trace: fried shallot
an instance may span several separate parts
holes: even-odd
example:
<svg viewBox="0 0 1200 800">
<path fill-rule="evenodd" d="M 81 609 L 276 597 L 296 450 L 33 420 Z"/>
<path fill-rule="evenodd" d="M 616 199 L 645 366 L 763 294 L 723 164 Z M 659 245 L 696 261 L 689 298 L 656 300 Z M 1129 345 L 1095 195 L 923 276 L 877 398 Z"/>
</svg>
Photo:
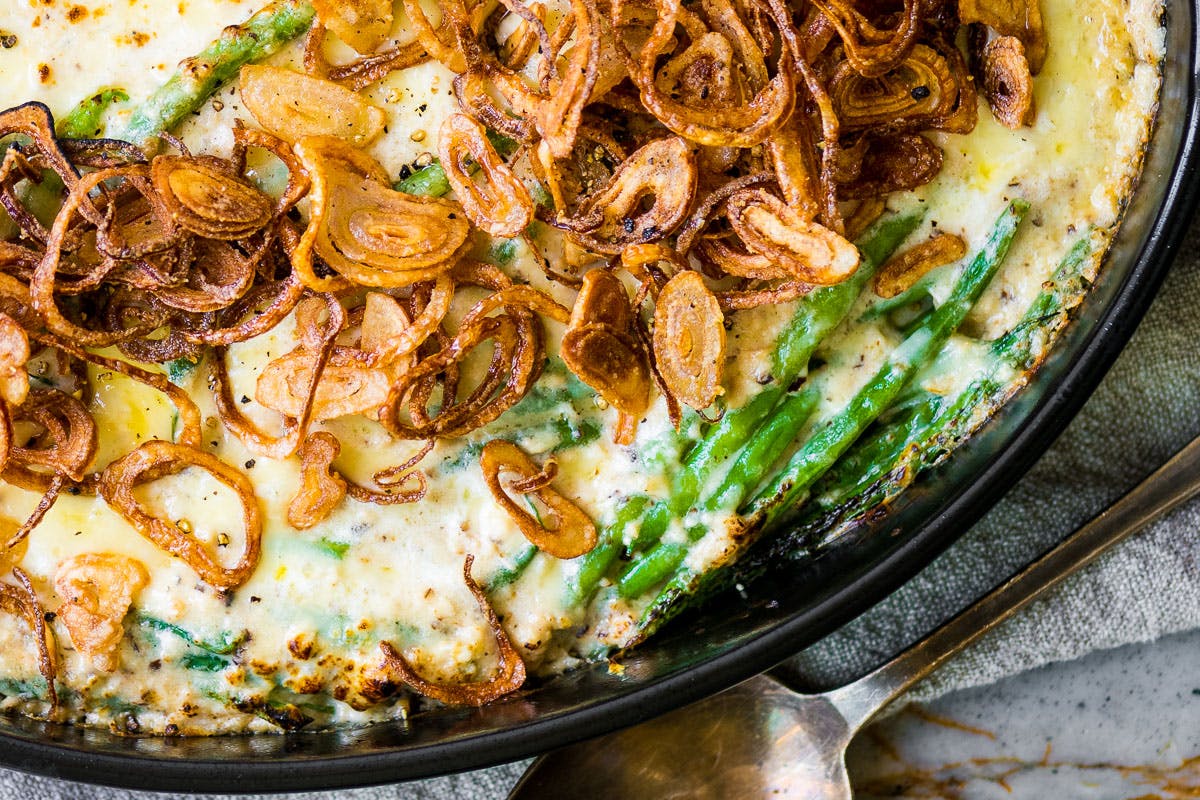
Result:
<svg viewBox="0 0 1200 800">
<path fill-rule="evenodd" d="M 495 500 L 511 517 L 528 540 L 550 556 L 561 559 L 570 559 L 583 555 L 595 547 L 598 537 L 596 526 L 578 506 L 549 486 L 554 473 L 537 466 L 527 454 L 512 442 L 496 438 L 485 445 L 480 456 L 480 465 L 485 481 Z M 511 499 L 509 491 L 534 498 L 542 512 L 536 517 Z M 504 475 L 513 476 L 505 487 Z"/>
</svg>

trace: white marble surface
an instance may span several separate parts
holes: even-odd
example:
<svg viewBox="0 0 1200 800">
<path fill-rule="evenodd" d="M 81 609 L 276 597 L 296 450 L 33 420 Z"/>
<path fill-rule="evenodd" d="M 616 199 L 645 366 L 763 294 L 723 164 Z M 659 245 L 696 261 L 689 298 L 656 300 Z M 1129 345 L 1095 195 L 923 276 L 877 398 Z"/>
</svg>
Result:
<svg viewBox="0 0 1200 800">
<path fill-rule="evenodd" d="M 1200 798 L 1200 630 L 1145 644 L 1129 645 L 1016 675 L 989 686 L 955 692 L 928 704 L 913 706 L 872 726 L 855 741 L 848 761 L 859 798 L 933 798 L 948 800 L 1135 800 Z"/>
</svg>

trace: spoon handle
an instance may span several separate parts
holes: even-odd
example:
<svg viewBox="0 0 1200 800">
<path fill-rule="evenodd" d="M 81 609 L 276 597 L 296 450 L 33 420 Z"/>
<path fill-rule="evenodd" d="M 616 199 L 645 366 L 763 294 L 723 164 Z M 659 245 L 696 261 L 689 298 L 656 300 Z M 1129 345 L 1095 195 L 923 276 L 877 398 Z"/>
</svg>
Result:
<svg viewBox="0 0 1200 800">
<path fill-rule="evenodd" d="M 1098 557 L 1103 551 L 1200 492 L 1200 437 L 1196 438 L 1106 510 L 1043 555 L 921 641 L 861 679 L 826 695 L 844 716 L 852 731 L 858 729 L 901 693 L 939 667 L 946 660 L 995 627 L 1043 593 Z"/>
</svg>

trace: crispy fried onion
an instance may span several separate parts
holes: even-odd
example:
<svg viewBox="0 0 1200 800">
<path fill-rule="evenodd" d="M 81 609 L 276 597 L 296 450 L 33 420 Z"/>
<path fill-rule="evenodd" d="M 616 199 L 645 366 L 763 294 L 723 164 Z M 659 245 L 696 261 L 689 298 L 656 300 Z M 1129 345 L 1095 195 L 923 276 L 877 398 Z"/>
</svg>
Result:
<svg viewBox="0 0 1200 800">
<path fill-rule="evenodd" d="M 271 199 L 233 171 L 229 162 L 211 157 L 184 157 L 163 155 L 155 157 L 151 166 L 151 179 L 167 215 L 179 226 L 199 236 L 220 240 L 243 239 L 264 227 L 271 219 L 273 207 Z"/>
<path fill-rule="evenodd" d="M 359 58 L 347 63 L 331 64 L 326 60 L 323 50 L 326 28 L 318 22 L 313 25 L 305 39 L 304 58 L 305 70 L 310 74 L 330 79 L 357 91 L 381 80 L 392 72 L 405 69 L 428 61 L 430 57 L 419 41 L 411 40 Z"/>
<path fill-rule="evenodd" d="M 1002 36 L 988 43 L 982 51 L 983 87 L 984 93 L 995 118 L 1004 126 L 1014 130 L 1034 124 L 1036 113 L 1031 72 L 1021 40 L 1012 36 Z"/>
<path fill-rule="evenodd" d="M 894 256 L 885 263 L 875 275 L 873 285 L 875 293 L 882 298 L 892 298 L 902 293 L 933 269 L 962 259 L 966 253 L 966 242 L 959 236 L 952 234 L 939 234 Z"/>
<path fill-rule="evenodd" d="M 304 137 L 294 149 L 312 181 L 309 224 L 291 257 L 294 269 L 306 286 L 317 292 L 344 289 L 351 283 L 373 287 L 400 287 L 435 278 L 453 266 L 470 230 L 468 221 L 459 204 L 444 199 L 409 195 L 390 189 L 385 170 L 366 154 L 333 137 Z M 338 276 L 319 277 L 314 268 L 314 253 Z"/>
<path fill-rule="evenodd" d="M 862 76 L 848 60 L 837 67 L 830 81 L 829 91 L 843 131 L 901 129 L 910 130 L 936 126 L 951 115 L 964 88 L 959 85 L 948 61 L 936 49 L 918 43 L 899 64 L 884 75 L 870 78 Z"/>
<path fill-rule="evenodd" d="M 308 303 L 303 312 L 297 307 L 297 328 L 301 336 L 301 344 L 293 353 L 305 357 L 289 365 L 297 367 L 297 384 L 289 383 L 290 373 L 283 368 L 277 376 L 277 381 L 264 390 L 264 398 L 297 412 L 294 416 L 284 413 L 283 435 L 275 436 L 264 432 L 245 416 L 234 399 L 226 362 L 227 348 L 215 347 L 210 361 L 209 382 L 218 414 L 226 428 L 239 438 L 246 447 L 264 457 L 283 458 L 294 452 L 302 443 L 313 417 L 314 405 L 322 376 L 335 348 L 335 342 L 345 323 L 345 310 L 333 295 L 322 295 L 319 303 Z M 295 409 L 291 406 L 298 398 L 300 403 Z"/>
<path fill-rule="evenodd" d="M 49 110 L 44 104 L 31 102 L 0 113 L 0 139 L 16 134 L 28 137 L 28 143 L 20 146 L 13 145 L 8 148 L 0 165 L 0 204 L 26 236 L 38 243 L 46 243 L 50 235 L 39 220 L 23 203 L 15 186 L 23 178 L 40 181 L 42 168 L 52 170 L 70 191 L 79 179 L 78 172 L 68 159 L 55 137 L 53 121 Z"/>
<path fill-rule="evenodd" d="M 550 556 L 561 559 L 575 558 L 593 550 L 598 540 L 597 528 L 585 512 L 550 486 L 556 468 L 552 459 L 545 468 L 539 468 L 527 454 L 512 442 L 497 439 L 488 442 L 481 451 L 480 464 L 487 485 L 497 503 L 508 513 L 528 540 Z M 537 518 L 512 500 L 507 491 L 533 498 L 540 510 Z M 514 476 L 505 487 L 502 475 Z"/>
<path fill-rule="evenodd" d="M 900 191 L 909 190 L 929 183 L 940 171 L 943 161 L 942 150 L 927 138 L 916 134 L 897 134 L 877 139 L 871 139 L 862 161 L 859 176 L 838 186 L 838 197 L 845 200 L 877 197 Z"/>
<path fill-rule="evenodd" d="M 895 68 L 908 53 L 919 32 L 923 5 L 922 0 L 903 0 L 903 9 L 894 28 L 887 30 L 876 27 L 848 0 L 813 0 L 813 4 L 830 20 L 840 36 L 847 58 L 857 72 L 868 77 L 878 77 Z"/>
<path fill-rule="evenodd" d="M 372 366 L 370 358 L 360 350 L 342 346 L 329 347 L 326 343 L 331 335 L 336 336 L 344 323 L 344 315 L 338 314 L 339 319 L 332 319 L 329 310 L 341 305 L 329 296 L 322 298 L 309 298 L 299 304 L 296 311 L 297 329 L 300 343 L 296 349 L 269 363 L 257 378 L 255 398 L 261 404 L 293 419 L 303 418 L 307 407 L 311 420 L 320 421 L 351 414 L 372 413 L 386 401 L 393 376 L 393 371 Z M 399 305 L 383 294 L 369 306 L 373 314 L 371 320 L 364 319 L 364 330 L 386 324 L 394 329 L 407 327 L 408 321 Z M 398 323 L 380 321 L 379 317 L 390 309 L 393 314 L 401 315 Z"/>
<path fill-rule="evenodd" d="M 187 563 L 205 583 L 221 591 L 229 591 L 245 583 L 251 576 L 258 563 L 261 549 L 262 521 L 253 485 L 242 473 L 199 448 L 152 439 L 109 465 L 101 475 L 99 490 L 104 499 L 138 531 L 161 549 Z M 135 487 L 165 476 L 178 473 L 190 467 L 202 470 L 233 491 L 241 504 L 245 540 L 243 552 L 235 564 L 227 567 L 217 561 L 201 541 L 172 522 L 160 519 L 148 512 L 134 494 Z"/>
<path fill-rule="evenodd" d="M 454 337 L 402 375 L 392 387 L 387 402 L 380 413 L 380 420 L 394 435 L 408 439 L 428 439 L 460 436 L 493 420 L 524 397 L 540 373 L 544 353 L 542 327 L 533 310 L 553 310 L 556 305 L 533 290 L 518 292 L 508 277 L 496 267 L 478 262 L 463 261 L 455 268 L 454 277 L 461 283 L 480 286 L 502 295 L 499 299 L 486 298 L 468 312 Z M 483 379 L 465 398 L 458 398 L 458 366 L 472 350 L 488 341 L 492 341 L 492 358 Z M 440 382 L 441 388 L 440 407 L 435 415 L 429 415 L 428 407 Z M 505 312 L 495 316 L 485 315 L 501 306 Z"/>
<path fill-rule="evenodd" d="M 487 138 L 483 127 L 464 114 L 452 114 L 445 119 L 440 128 L 438 150 L 440 161 L 450 185 L 470 221 L 492 236 L 510 238 L 519 235 L 533 219 L 534 203 L 525 186 L 499 156 Z M 480 180 L 473 179 L 469 171 L 472 164 L 479 167 Z"/>
<path fill-rule="evenodd" d="M 585 275 L 561 344 L 560 358 L 579 379 L 592 388 L 621 415 L 618 443 L 627 444 L 632 441 L 638 419 L 649 406 L 652 380 L 648 355 L 635 330 L 635 315 L 625 288 L 620 279 L 606 269 L 595 269 Z"/>
<path fill-rule="evenodd" d="M 735 14 L 722 15 L 712 22 L 713 36 L 707 38 L 700 32 L 707 28 L 703 21 L 684 9 L 678 0 L 654 0 L 654 25 L 638 51 L 628 40 L 640 38 L 630 21 L 640 19 L 636 13 L 628 13 L 631 3 L 623 0 L 611 3 L 611 22 L 618 50 L 625 60 L 630 78 L 638 89 L 644 107 L 667 128 L 695 143 L 720 147 L 752 147 L 762 142 L 775 126 L 790 113 L 795 102 L 795 86 L 787 48 L 780 48 L 780 65 L 774 77 L 767 78 L 763 51 Z M 693 84 L 684 94 L 705 99 L 704 85 L 719 87 L 715 99 L 726 93 L 738 102 L 693 105 L 672 96 L 689 83 Z M 680 22 L 689 25 L 688 35 L 695 43 L 693 52 L 670 53 L 679 40 L 676 29 Z M 736 51 L 747 74 L 743 91 L 732 67 L 724 65 L 723 58 Z M 659 58 L 669 56 L 668 64 L 658 69 Z M 684 59 L 680 66 L 672 69 L 670 61 Z M 771 42 L 763 40 L 761 47 L 770 50 Z"/>
<path fill-rule="evenodd" d="M 58 710 L 59 700 L 55 684 L 58 668 L 58 660 L 53 633 L 46 624 L 46 614 L 28 575 L 18 567 L 14 567 L 12 573 L 18 584 L 0 583 L 0 610 L 21 618 L 28 627 L 37 647 L 37 659 L 40 673 L 47 685 L 47 695 L 51 706 L 50 717 L 54 716 Z"/>
<path fill-rule="evenodd" d="M 381 668 L 392 681 L 405 684 L 421 695 L 449 705 L 479 707 L 518 690 L 525 682 L 527 668 L 481 588 L 471 577 L 472 556 L 467 555 L 464 566 L 464 581 L 484 615 L 489 626 L 496 638 L 500 665 L 497 675 L 486 682 L 452 684 L 431 682 L 421 677 L 406 657 L 389 642 L 381 642 L 380 647 L 384 658 Z"/>
<path fill-rule="evenodd" d="M 333 462 L 341 452 L 340 442 L 333 434 L 323 431 L 308 434 L 298 451 L 301 462 L 300 471 L 300 484 L 287 509 L 287 520 L 292 527 L 298 529 L 308 529 L 325 520 L 346 496 L 347 482 L 332 469 Z"/>
<path fill-rule="evenodd" d="M 0 399 L 12 406 L 22 405 L 29 393 L 29 377 L 25 366 L 31 356 L 28 338 L 22 326 L 7 314 L 0 312 Z M 0 463 L 4 455 L 0 453 Z"/>
<path fill-rule="evenodd" d="M 263 65 L 245 65 L 240 72 L 240 97 L 259 125 L 288 142 L 294 143 L 308 136 L 337 136 L 359 146 L 364 146 L 375 140 L 383 131 L 388 119 L 385 111 L 351 90 L 330 81 L 282 68 Z"/>
<path fill-rule="evenodd" d="M 710 406 L 720 392 L 726 341 L 723 315 L 719 303 L 698 272 L 682 270 L 662 287 L 655 307 L 653 341 L 656 367 L 673 397 L 698 411 Z"/>
<path fill-rule="evenodd" d="M 62 561 L 57 568 L 54 581 L 55 590 L 64 601 L 55 612 L 66 628 L 72 643 L 90 662 L 93 668 L 102 672 L 114 672 L 118 665 L 118 648 L 124 636 L 123 621 L 138 591 L 149 582 L 149 576 L 144 566 L 137 560 L 124 555 L 111 553 L 84 553 Z"/>
<path fill-rule="evenodd" d="M 560 24 L 560 32 L 569 26 L 574 30 L 575 42 L 567 56 L 567 62 L 561 70 L 555 71 L 555 79 L 548 83 L 548 96 L 538 103 L 534 117 L 534 123 L 550 153 L 555 157 L 564 158 L 571 153 L 581 120 L 584 106 L 590 100 L 599 72 L 601 49 L 601 20 L 595 3 L 590 0 L 571 0 L 571 17 Z M 554 66 L 552 61 L 547 63 L 550 68 Z"/>
<path fill-rule="evenodd" d="M 372 479 L 381 489 L 378 490 L 347 480 L 347 492 L 355 501 L 382 505 L 389 505 L 416 502 L 423 498 L 427 490 L 427 480 L 425 474 L 413 468 L 433 449 L 435 442 L 430 440 L 410 458 L 399 464 L 378 471 L 373 474 Z"/>
<path fill-rule="evenodd" d="M 12 445 L 4 475 L 5 480 L 20 487 L 45 491 L 52 476 L 61 475 L 74 482 L 82 482 L 97 449 L 98 441 L 96 425 L 86 406 L 77 398 L 56 389 L 31 389 L 26 403 L 12 410 L 12 419 L 18 430 L 24 430 L 26 435 Z"/>
<path fill-rule="evenodd" d="M 750 251 L 763 257 L 766 262 L 744 277 L 767 278 L 789 278 L 819 285 L 837 284 L 851 275 L 858 266 L 860 257 L 857 248 L 842 236 L 815 222 L 807 221 L 773 194 L 763 189 L 743 189 L 731 196 L 726 204 L 730 227 Z"/>
<path fill-rule="evenodd" d="M 626 245 L 658 240 L 672 233 L 686 217 L 695 195 L 698 177 L 695 152 L 687 142 L 677 136 L 655 140 L 637 150 L 618 167 L 608 184 L 584 201 L 578 215 L 572 219 L 559 219 L 557 223 L 577 234 L 584 246 L 597 252 L 613 255 L 619 254 Z"/>
<path fill-rule="evenodd" d="M 385 43 L 391 30 L 393 22 L 392 2 L 388 0 L 314 0 L 313 5 L 320 23 L 334 33 L 340 39 L 359 53 L 370 53 Z"/>
<path fill-rule="evenodd" d="M 960 0 L 958 4 L 958 17 L 963 24 L 981 23 L 996 31 L 1001 36 L 1014 36 L 1023 43 L 1031 74 L 1037 74 L 1043 66 L 1047 51 L 1047 41 L 1040 8 L 1040 0 Z"/>
</svg>

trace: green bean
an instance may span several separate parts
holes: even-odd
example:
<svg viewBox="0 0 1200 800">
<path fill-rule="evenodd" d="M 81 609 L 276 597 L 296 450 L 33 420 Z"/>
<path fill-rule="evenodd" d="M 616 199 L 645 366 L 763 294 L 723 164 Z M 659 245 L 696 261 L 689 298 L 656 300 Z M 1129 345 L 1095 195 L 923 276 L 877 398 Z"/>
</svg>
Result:
<svg viewBox="0 0 1200 800">
<path fill-rule="evenodd" d="M 819 399 L 816 391 L 810 389 L 788 396 L 762 427 L 757 430 L 747 443 L 720 485 L 705 502 L 705 509 L 735 508 L 769 475 L 774 465 L 796 438 L 815 410 Z"/>
<path fill-rule="evenodd" d="M 451 188 L 444 169 L 436 158 L 431 163 L 416 170 L 410 175 L 395 183 L 393 188 L 406 194 L 439 197 L 449 193 Z M 489 130 L 486 135 L 501 158 L 505 158 L 517 149 L 518 143 L 513 140 Z M 477 171 L 478 166 L 473 163 L 467 166 L 470 173 Z"/>
<path fill-rule="evenodd" d="M 119 88 L 104 88 L 84 99 L 65 116 L 58 120 L 56 126 L 56 135 L 61 138 L 78 139 L 99 138 L 104 130 L 103 116 L 112 105 L 119 102 L 127 102 L 130 98 L 124 90 Z"/>
<path fill-rule="evenodd" d="M 995 342 L 993 349 L 1015 367 L 1028 368 L 1035 339 L 1045 334 L 1049 322 L 1056 317 L 1065 319 L 1068 302 L 1082 294 L 1086 280 L 1082 270 L 1090 263 L 1089 258 L 1092 252 L 1092 240 L 1086 236 L 1074 244 L 1018 324 Z"/>
<path fill-rule="evenodd" d="M 625 529 L 631 524 L 640 519 L 654 501 L 644 495 L 635 495 L 625 499 L 616 512 L 613 522 L 606 526 L 601 533 L 597 546 L 578 559 L 578 566 L 574 575 L 570 582 L 568 590 L 572 603 L 577 604 L 585 602 L 590 599 L 600 581 L 623 550 L 623 540 Z"/>
<path fill-rule="evenodd" d="M 225 28 L 219 37 L 196 56 L 186 59 L 168 81 L 134 111 L 121 137 L 149 150 L 157 149 L 157 134 L 174 129 L 182 120 L 195 111 L 220 87 L 235 77 L 243 65 L 266 58 L 309 29 L 316 14 L 307 0 L 274 0 L 242 24 Z"/>
<path fill-rule="evenodd" d="M 671 542 L 662 543 L 630 565 L 620 577 L 617 584 L 619 596 L 629 599 L 639 597 L 647 592 L 677 570 L 687 556 L 689 548 L 686 544 Z"/>
<path fill-rule="evenodd" d="M 772 355 L 773 378 L 786 389 L 806 370 L 814 351 L 830 332 L 841 323 L 877 269 L 922 222 L 926 209 L 916 211 L 903 213 L 881 219 L 865 232 L 856 243 L 862 255 L 861 264 L 852 276 L 841 283 L 815 290 L 799 301 L 799 307 L 788 326 L 779 337 Z"/>
<path fill-rule="evenodd" d="M 164 366 L 166 369 L 168 378 L 170 382 L 179 385 L 186 380 L 195 372 L 199 362 L 186 357 L 182 357 L 165 362 Z"/>
<path fill-rule="evenodd" d="M 668 504 L 673 514 L 680 515 L 686 513 L 698 499 L 703 483 L 713 467 L 722 464 L 737 453 L 776 405 L 783 394 L 783 388 L 773 385 L 758 393 L 747 404 L 727 412 L 688 453 L 680 470 L 676 473 L 668 500 Z"/>
<path fill-rule="evenodd" d="M 485 582 L 483 586 L 484 591 L 489 594 L 512 583 L 518 579 L 539 551 L 535 545 L 529 544 L 518 554 L 511 566 L 501 568 L 491 575 Z"/>
<path fill-rule="evenodd" d="M 1000 217 L 983 248 L 963 271 L 949 297 L 915 330 L 900 344 L 873 378 L 852 398 L 847 407 L 824 423 L 790 460 L 784 468 L 754 499 L 744 511 L 765 515 L 765 522 L 769 524 L 791 509 L 810 487 L 859 436 L 867 426 L 887 408 L 915 373 L 935 356 L 965 317 L 994 275 L 1005 255 L 1028 208 L 1026 201 L 1014 199 Z"/>
<path fill-rule="evenodd" d="M 339 560 L 343 559 L 348 551 L 351 545 L 345 542 L 340 542 L 323 537 L 316 541 L 316 546 L 318 550 Z"/>
</svg>

